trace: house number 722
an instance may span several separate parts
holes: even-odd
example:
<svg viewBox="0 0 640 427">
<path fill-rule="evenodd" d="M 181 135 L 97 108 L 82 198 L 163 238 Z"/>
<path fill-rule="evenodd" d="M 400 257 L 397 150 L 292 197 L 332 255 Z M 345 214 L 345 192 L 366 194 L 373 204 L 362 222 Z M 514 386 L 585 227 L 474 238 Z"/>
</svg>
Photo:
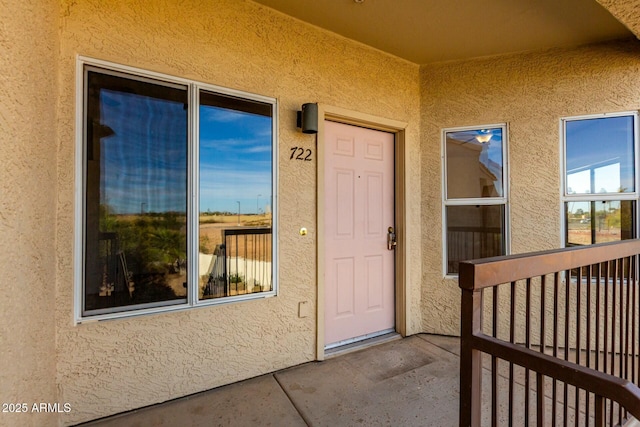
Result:
<svg viewBox="0 0 640 427">
<path fill-rule="evenodd" d="M 291 153 L 290 160 L 312 161 L 312 153 L 311 149 L 306 149 L 299 147 L 292 147 L 291 149 Z"/>
</svg>

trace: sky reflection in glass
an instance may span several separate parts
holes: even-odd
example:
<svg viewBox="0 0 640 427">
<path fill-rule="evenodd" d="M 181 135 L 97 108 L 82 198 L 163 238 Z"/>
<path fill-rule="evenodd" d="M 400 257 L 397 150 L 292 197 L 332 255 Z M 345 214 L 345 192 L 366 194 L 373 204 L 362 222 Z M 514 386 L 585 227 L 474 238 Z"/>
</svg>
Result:
<svg viewBox="0 0 640 427">
<path fill-rule="evenodd" d="M 271 209 L 272 175 L 272 117 L 213 106 L 200 105 L 200 212 L 238 212 L 238 201 L 242 213 L 269 213 Z"/>
<path fill-rule="evenodd" d="M 584 194 L 603 193 L 634 192 L 635 188 L 634 166 L 633 121 L 633 116 L 622 116 L 566 121 L 566 164 L 567 194 Z"/>
<path fill-rule="evenodd" d="M 102 138 L 100 145 L 100 155 L 101 187 L 100 203 L 109 206 L 115 214 L 134 214 L 156 212 L 186 213 L 187 172 L 187 113 L 184 103 L 125 92 L 102 89 L 100 93 L 100 116 L 101 124 L 111 129 L 114 134 Z"/>
</svg>

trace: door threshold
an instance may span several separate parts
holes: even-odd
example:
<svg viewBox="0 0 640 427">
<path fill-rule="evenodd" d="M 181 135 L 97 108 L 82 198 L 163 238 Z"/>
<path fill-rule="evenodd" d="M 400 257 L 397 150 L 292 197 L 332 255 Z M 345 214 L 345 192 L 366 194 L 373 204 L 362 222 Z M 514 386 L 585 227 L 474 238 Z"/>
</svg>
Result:
<svg viewBox="0 0 640 427">
<path fill-rule="evenodd" d="M 390 332 L 386 332 L 372 337 L 350 342 L 340 345 L 336 345 L 325 348 L 325 354 L 324 352 L 325 359 L 331 358 L 348 353 L 364 349 L 373 346 L 392 341 L 403 338 L 400 334 L 394 331 Z"/>
</svg>

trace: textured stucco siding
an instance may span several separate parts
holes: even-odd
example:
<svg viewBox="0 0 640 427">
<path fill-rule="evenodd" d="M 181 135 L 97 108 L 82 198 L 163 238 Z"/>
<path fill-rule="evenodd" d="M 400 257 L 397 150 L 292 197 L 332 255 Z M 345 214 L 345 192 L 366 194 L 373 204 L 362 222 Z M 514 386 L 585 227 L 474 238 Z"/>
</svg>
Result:
<svg viewBox="0 0 640 427">
<path fill-rule="evenodd" d="M 410 188 L 420 187 L 419 144 L 419 67 L 305 24 L 246 0 L 191 1 L 95 1 L 64 2 L 62 21 L 61 58 L 58 238 L 57 346 L 60 399 L 73 405 L 73 413 L 60 415 L 63 423 L 79 422 L 179 397 L 315 359 L 316 332 L 315 311 L 307 318 L 298 318 L 298 303 L 305 300 L 316 306 L 316 166 L 314 137 L 301 134 L 295 127 L 295 113 L 304 102 L 317 102 L 409 123 L 405 136 L 409 147 L 408 178 Z M 75 140 L 75 72 L 77 54 L 277 98 L 279 103 L 279 227 L 277 236 L 279 248 L 279 296 L 269 299 L 73 326 L 73 259 Z M 420 263 L 414 263 L 408 273 L 410 309 L 408 333 L 420 332 Z M 313 147 L 314 162 L 289 161 L 291 146 Z M 408 203 L 409 228 L 420 229 L 420 199 L 416 196 Z M 420 259 L 420 232 L 410 240 L 410 258 Z M 306 227 L 310 234 L 300 237 L 299 227 Z"/>
<path fill-rule="evenodd" d="M 456 280 L 442 278 L 442 202 L 441 129 L 450 127 L 508 122 L 511 247 L 513 253 L 560 247 L 559 117 L 633 110 L 640 108 L 640 46 L 634 41 L 433 65 L 420 67 L 314 27 L 247 0 L 124 1 L 108 0 L 0 0 L 0 138 L 3 158 L 0 173 L 0 361 L 0 401 L 18 403 L 69 403 L 71 413 L 0 415 L 0 426 L 33 426 L 68 425 L 172 399 L 315 359 L 316 313 L 299 319 L 298 302 L 307 301 L 316 307 L 316 140 L 295 129 L 295 113 L 304 102 L 315 102 L 407 123 L 406 206 L 409 269 L 407 273 L 407 333 L 427 332 L 458 335 L 460 292 Z M 74 326 L 74 239 L 76 196 L 76 57 L 80 55 L 277 98 L 279 105 L 279 210 L 278 215 L 279 297 Z M 637 35 L 638 0 L 599 1 Z M 314 162 L 289 161 L 290 147 L 302 146 L 314 149 Z M 299 227 L 307 227 L 309 235 L 299 236 Z"/>
<path fill-rule="evenodd" d="M 632 32 L 636 35 L 636 37 L 640 36 L 640 0 L 595 0 L 599 3 L 611 13 L 617 20 L 623 24 Z"/>
<path fill-rule="evenodd" d="M 423 324 L 425 332 L 459 335 L 459 315 L 460 293 L 457 280 L 442 278 L 442 176 L 441 155 L 441 129 L 449 127 L 508 123 L 511 253 L 519 253 L 556 248 L 561 246 L 560 165 L 560 117 L 636 110 L 640 108 L 640 45 L 636 40 L 624 42 L 602 44 L 571 50 L 556 50 L 426 66 L 421 69 L 422 93 L 422 204 L 423 216 L 430 224 L 423 223 Z"/>
<path fill-rule="evenodd" d="M 56 123 L 58 44 L 58 1 L 8 1 L 0 0 L 0 145 L 2 153 L 0 172 L 0 350 L 0 403 L 26 403 L 30 413 L 33 403 L 45 402 L 54 403 L 57 397 L 55 379 L 55 289 L 56 258 L 55 247 L 56 177 Z M 0 426 L 40 426 L 55 423 L 57 414 L 0 413 Z"/>
</svg>

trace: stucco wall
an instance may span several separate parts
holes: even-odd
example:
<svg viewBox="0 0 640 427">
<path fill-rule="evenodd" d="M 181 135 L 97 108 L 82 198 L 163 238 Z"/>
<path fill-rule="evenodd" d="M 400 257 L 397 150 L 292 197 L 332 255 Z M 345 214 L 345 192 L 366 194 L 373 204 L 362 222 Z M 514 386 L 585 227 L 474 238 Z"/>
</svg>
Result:
<svg viewBox="0 0 640 427">
<path fill-rule="evenodd" d="M 297 318 L 298 302 L 316 303 L 316 163 L 289 162 L 290 146 L 313 146 L 313 138 L 295 130 L 295 112 L 303 102 L 317 102 L 409 123 L 406 134 L 409 259 L 407 333 L 423 331 L 456 335 L 459 331 L 459 291 L 456 281 L 442 278 L 441 128 L 509 122 L 512 253 L 560 246 L 559 157 L 559 118 L 563 116 L 639 109 L 640 100 L 640 50 L 636 42 L 606 44 L 573 50 L 562 50 L 419 67 L 305 24 L 245 0 L 173 1 L 0 1 L 0 124 L 4 166 L 0 171 L 0 247 L 8 248 L 0 259 L 0 302 L 0 396 L 3 402 L 62 402 L 71 404 L 71 414 L 0 415 L 0 426 L 72 424 L 181 396 L 315 359 L 315 311 L 307 318 Z M 265 300 L 74 326 L 73 321 L 75 167 L 75 70 L 77 54 L 279 98 L 279 198 L 280 296 Z M 297 234 L 302 225 L 310 230 L 307 236 Z"/>
<path fill-rule="evenodd" d="M 506 122 L 509 126 L 508 144 L 509 158 L 511 253 L 519 253 L 560 247 L 560 143 L 559 126 L 561 117 L 640 109 L 640 44 L 636 39 L 625 42 L 610 43 L 569 50 L 556 50 L 426 66 L 421 69 L 422 95 L 422 208 L 424 221 L 422 230 L 423 248 L 423 327 L 426 332 L 458 335 L 460 294 L 457 280 L 443 279 L 442 266 L 442 173 L 440 156 L 442 128 L 500 123 Z"/>
<path fill-rule="evenodd" d="M 305 24 L 245 0 L 186 1 L 64 1 L 62 21 L 61 57 L 58 239 L 56 250 L 59 255 L 56 302 L 59 399 L 72 404 L 73 412 L 61 415 L 63 424 L 80 422 L 185 395 L 315 359 L 315 309 L 307 319 L 296 316 L 300 300 L 316 305 L 316 162 L 289 162 L 290 146 L 314 146 L 314 137 L 300 134 L 295 127 L 295 113 L 303 102 L 318 102 L 409 123 L 405 137 L 409 148 L 408 178 L 410 187 L 419 189 L 419 67 Z M 74 223 L 75 77 L 76 54 L 279 98 L 279 264 L 280 294 L 277 298 L 73 326 L 73 235 Z M 420 263 L 414 263 L 408 275 L 411 310 L 408 333 L 420 331 Z M 420 201 L 417 194 L 409 203 L 410 228 L 419 230 Z M 409 256 L 420 260 L 420 232 L 414 231 Z M 306 226 L 310 233 L 303 237 L 297 231 Z"/>
<path fill-rule="evenodd" d="M 58 46 L 58 1 L 10 1 L 0 0 L 0 146 L 2 150 L 0 173 L 0 273 L 0 403 L 26 403 L 30 412 L 34 402 L 56 403 L 55 366 L 55 327 L 54 318 L 56 255 L 55 251 L 56 173 L 56 101 Z M 57 415 L 52 413 L 0 413 L 0 426 L 12 426 L 46 425 L 55 422 Z"/>
<path fill-rule="evenodd" d="M 638 37 L 640 34 L 640 0 L 596 0 L 605 8 L 619 21 L 623 24 Z"/>
</svg>

